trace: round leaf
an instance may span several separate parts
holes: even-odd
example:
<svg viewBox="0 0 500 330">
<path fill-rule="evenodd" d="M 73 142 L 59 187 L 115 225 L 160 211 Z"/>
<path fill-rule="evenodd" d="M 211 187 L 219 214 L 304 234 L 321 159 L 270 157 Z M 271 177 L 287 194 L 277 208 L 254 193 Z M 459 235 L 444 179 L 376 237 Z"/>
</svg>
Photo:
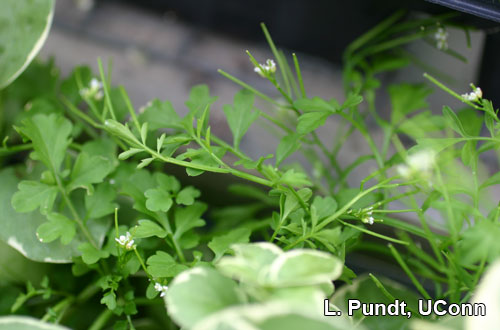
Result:
<svg viewBox="0 0 500 330">
<path fill-rule="evenodd" d="M 194 324 L 206 317 L 229 306 L 239 304 L 243 302 L 242 296 L 238 290 L 235 282 L 230 279 L 223 276 L 213 269 L 201 267 L 198 267 L 185 271 L 177 276 L 169 287 L 166 297 L 167 310 L 171 317 L 180 325 L 187 328 L 192 328 Z"/>
<path fill-rule="evenodd" d="M 0 24 L 2 27 L 0 30 L 0 64 L 0 89 L 4 88 L 19 76 L 34 58 L 44 44 L 49 32 L 54 10 L 54 0 L 3 0 L 0 12 Z"/>
<path fill-rule="evenodd" d="M 271 266 L 269 274 L 269 278 L 272 283 L 277 286 L 285 286 L 308 285 L 320 284 L 330 282 L 338 278 L 342 274 L 343 263 L 337 258 L 327 253 L 314 250 L 292 250 L 281 255 L 275 260 Z"/>
<path fill-rule="evenodd" d="M 3 317 L 0 317 L 0 330 L 61 330 L 69 329 L 62 326 L 44 322 L 34 318 L 23 316 L 7 316 Z"/>
</svg>

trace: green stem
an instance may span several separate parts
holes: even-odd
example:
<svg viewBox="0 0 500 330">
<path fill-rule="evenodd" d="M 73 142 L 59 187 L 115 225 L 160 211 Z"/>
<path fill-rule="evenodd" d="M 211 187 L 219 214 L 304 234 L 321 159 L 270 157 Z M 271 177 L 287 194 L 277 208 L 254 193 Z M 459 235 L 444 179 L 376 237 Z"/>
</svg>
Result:
<svg viewBox="0 0 500 330">
<path fill-rule="evenodd" d="M 76 221 L 82 232 L 88 241 L 97 249 L 98 249 L 98 247 L 94 239 L 88 230 L 86 226 L 82 221 L 75 208 L 62 184 L 62 183 L 58 175 L 53 171 L 54 176 L 59 190 L 75 221 Z"/>
<path fill-rule="evenodd" d="M 17 145 L 9 147 L 4 147 L 0 148 L 0 157 L 5 156 L 23 151 L 32 149 L 33 147 L 34 146 L 30 143 L 25 144 Z"/>
<path fill-rule="evenodd" d="M 102 312 L 91 325 L 88 330 L 99 330 L 105 327 L 106 324 L 113 315 L 113 313 L 111 310 L 107 309 L 106 309 L 102 311 Z"/>
<path fill-rule="evenodd" d="M 105 101 L 107 106 L 110 111 L 111 116 L 113 120 L 116 120 L 116 117 L 112 103 L 109 91 L 109 85 L 105 75 L 101 59 L 99 57 L 98 60 L 98 65 L 104 92 L 105 96 Z"/>
<path fill-rule="evenodd" d="M 470 106 L 478 110 L 484 111 L 482 108 L 467 100 L 449 88 L 432 76 L 427 73 L 424 73 L 423 76 L 430 81 L 440 88 L 454 97 L 465 103 Z"/>
<path fill-rule="evenodd" d="M 299 64 L 298 59 L 295 53 L 292 53 L 295 69 L 297 76 L 301 93 L 302 98 L 306 98 L 307 96 L 304 85 L 300 67 Z"/>
<path fill-rule="evenodd" d="M 252 92 L 264 100 L 269 102 L 270 103 L 280 107 L 284 107 L 283 105 L 270 97 L 257 90 L 251 86 L 247 84 L 233 76 L 220 69 L 219 68 L 218 72 L 225 77 L 230 80 L 248 90 Z"/>
<path fill-rule="evenodd" d="M 55 314 L 61 311 L 61 315 L 59 315 L 58 319 L 62 318 L 63 311 L 66 309 L 74 302 L 75 298 L 72 296 L 66 298 L 62 300 L 53 307 L 52 306 L 52 310 Z M 51 316 L 51 313 L 47 312 L 42 318 L 41 320 L 45 322 L 49 320 Z"/>
<path fill-rule="evenodd" d="M 137 250 L 137 247 L 134 245 L 133 249 L 135 254 L 139 261 L 141 265 L 141 266 L 145 272 L 148 276 L 149 277 L 151 277 L 145 265 L 144 261 L 140 255 Z"/>
<path fill-rule="evenodd" d="M 413 273 L 404 261 L 399 253 L 394 247 L 393 245 L 389 243 L 388 246 L 397 262 L 399 263 L 402 268 L 411 280 L 413 284 L 414 284 L 416 288 L 422 295 L 425 299 L 431 299 L 431 297 L 425 289 L 416 278 Z"/>
<path fill-rule="evenodd" d="M 231 168 L 223 168 L 208 166 L 201 164 L 193 164 L 195 163 L 180 160 L 170 157 L 164 156 L 157 152 L 144 145 L 143 146 L 144 150 L 146 151 L 156 158 L 164 162 L 173 164 L 178 165 L 184 167 L 217 173 L 228 173 L 233 175 L 265 186 L 272 187 L 274 184 L 270 181 L 266 179 L 258 177 L 254 175 Z"/>
</svg>

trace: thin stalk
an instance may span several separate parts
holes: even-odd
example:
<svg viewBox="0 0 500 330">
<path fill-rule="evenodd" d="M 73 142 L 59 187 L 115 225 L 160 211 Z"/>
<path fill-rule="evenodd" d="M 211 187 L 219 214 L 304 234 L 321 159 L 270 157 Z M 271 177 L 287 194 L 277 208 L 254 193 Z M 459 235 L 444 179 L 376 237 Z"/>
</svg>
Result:
<svg viewBox="0 0 500 330">
<path fill-rule="evenodd" d="M 14 145 L 16 146 L 6 147 L 0 148 L 0 157 L 5 156 L 23 151 L 32 149 L 33 147 L 32 143 L 26 143 L 28 144 Z"/>
<path fill-rule="evenodd" d="M 332 215 L 328 217 L 320 223 L 317 227 L 317 231 L 321 230 L 323 228 L 335 220 L 340 216 L 346 212 L 351 206 L 363 197 L 373 191 L 382 187 L 397 177 L 392 177 L 381 182 L 359 193 L 355 197 L 336 212 Z"/>
<path fill-rule="evenodd" d="M 295 53 L 292 53 L 292 55 L 294 63 L 296 73 L 299 84 L 299 87 L 301 92 L 301 96 L 304 98 L 308 97 L 307 96 L 304 85 L 300 67 L 299 64 L 298 59 Z"/>
<path fill-rule="evenodd" d="M 137 117 L 136 113 L 128 95 L 126 91 L 123 86 L 120 86 L 119 88 L 122 95 L 124 101 L 129 111 L 131 117 L 135 125 L 138 132 L 142 131 L 141 130 L 141 127 Z"/>
<path fill-rule="evenodd" d="M 424 72 L 423 76 L 430 81 L 440 88 L 444 91 L 463 102 L 472 107 L 478 110 L 484 111 L 485 110 L 470 101 L 467 100 L 449 88 L 432 76 Z"/>
<path fill-rule="evenodd" d="M 270 47 L 273 54 L 278 62 L 278 63 L 285 87 L 287 89 L 288 93 L 289 95 L 290 93 L 290 86 L 287 75 L 286 74 L 284 70 L 285 66 L 283 62 L 284 62 L 277 49 L 275 45 L 267 28 L 264 23 L 261 23 L 261 27 L 264 33 L 266 39 Z"/>
<path fill-rule="evenodd" d="M 399 264 L 408 276 L 416 288 L 422 295 L 425 299 L 431 299 L 431 297 L 425 289 L 416 278 L 412 271 L 410 269 L 402 258 L 398 251 L 395 249 L 393 245 L 389 243 L 388 246 L 394 257 Z"/>
<path fill-rule="evenodd" d="M 62 300 L 53 307 L 51 308 L 53 312 L 57 313 L 61 311 L 61 315 L 58 317 L 58 321 L 61 318 L 64 311 L 66 309 L 74 302 L 75 298 L 72 296 L 66 298 Z M 44 322 L 47 322 L 50 318 L 53 315 L 49 312 L 48 312 L 44 314 L 44 316 L 40 319 Z"/>
<path fill-rule="evenodd" d="M 91 325 L 88 330 L 99 330 L 104 328 L 106 324 L 113 315 L 112 311 L 106 308 L 101 313 Z"/>
<path fill-rule="evenodd" d="M 381 239 L 395 243 L 403 245 L 408 245 L 408 243 L 404 241 L 380 234 L 362 227 L 351 224 L 340 219 L 337 219 L 337 221 L 344 225 L 352 228 L 362 232 Z"/>
<path fill-rule="evenodd" d="M 178 165 L 184 167 L 217 173 L 228 173 L 233 175 L 265 186 L 272 187 L 274 184 L 270 181 L 266 179 L 258 177 L 254 175 L 231 168 L 222 168 L 210 166 L 199 164 L 194 164 L 190 162 L 180 160 L 170 157 L 164 156 L 157 152 L 144 145 L 143 146 L 144 150 L 156 158 L 164 162 L 173 164 Z"/>
<path fill-rule="evenodd" d="M 106 79 L 101 59 L 99 57 L 98 59 L 98 65 L 104 92 L 105 96 L 105 101 L 110 113 L 113 120 L 117 120 L 111 100 L 109 89 L 109 85 Z"/>
<path fill-rule="evenodd" d="M 137 250 L 137 247 L 134 245 L 133 249 L 135 254 L 139 261 L 141 266 L 145 272 L 148 276 L 149 277 L 151 277 L 145 265 L 144 261 L 140 255 Z"/>
<path fill-rule="evenodd" d="M 91 235 L 86 226 L 82 221 L 76 210 L 60 180 L 59 176 L 53 171 L 54 176 L 56 180 L 57 185 L 65 202 L 69 209 L 74 219 L 75 220 L 82 231 L 82 232 L 88 241 L 97 249 L 98 249 L 98 247 L 94 239 Z"/>
<path fill-rule="evenodd" d="M 251 86 L 238 79 L 231 75 L 220 69 L 219 68 L 218 72 L 225 77 L 230 80 L 248 90 L 252 92 L 256 95 L 264 100 L 269 102 L 270 103 L 280 107 L 284 107 L 283 105 L 270 97 L 257 90 Z"/>
<path fill-rule="evenodd" d="M 164 213 L 160 213 L 158 212 L 156 213 L 159 218 L 161 223 L 165 225 L 163 226 L 165 227 L 174 247 L 174 249 L 177 255 L 182 263 L 185 263 L 186 261 L 184 254 L 175 236 L 171 226 L 170 223 L 169 218 L 173 218 L 173 209 L 172 207 L 169 211 L 169 216 L 170 217 L 166 218 Z"/>
</svg>

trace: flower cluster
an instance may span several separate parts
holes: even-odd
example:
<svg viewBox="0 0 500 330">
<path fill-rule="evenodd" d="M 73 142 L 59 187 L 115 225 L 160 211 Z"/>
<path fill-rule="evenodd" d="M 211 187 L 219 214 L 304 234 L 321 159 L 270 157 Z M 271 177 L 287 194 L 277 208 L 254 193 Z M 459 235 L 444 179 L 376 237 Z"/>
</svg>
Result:
<svg viewBox="0 0 500 330">
<path fill-rule="evenodd" d="M 131 250 L 135 248 L 134 241 L 132 238 L 131 234 L 128 232 L 127 231 L 126 235 L 122 235 L 118 238 L 115 238 L 116 241 L 119 245 L 128 250 Z"/>
<path fill-rule="evenodd" d="M 259 66 L 255 67 L 254 70 L 257 74 L 258 73 L 261 77 L 266 78 L 268 75 L 273 74 L 276 72 L 276 66 L 275 62 L 271 59 L 267 59 L 269 60 L 266 60 L 265 64 L 259 64 Z"/>
<path fill-rule="evenodd" d="M 373 225 L 375 221 L 374 217 L 372 216 L 373 212 L 373 206 L 371 207 L 365 208 L 357 210 L 350 209 L 346 213 L 354 216 L 360 219 L 363 223 Z"/>
<path fill-rule="evenodd" d="M 435 163 L 435 152 L 431 150 L 422 150 L 411 155 L 406 159 L 406 164 L 397 166 L 398 173 L 404 178 L 409 179 L 416 177 L 426 178 L 430 177 L 431 172 L 433 167 Z"/>
<path fill-rule="evenodd" d="M 161 283 L 156 282 L 154 286 L 154 289 L 159 292 L 160 292 L 160 297 L 164 297 L 168 289 L 168 286 L 164 285 L 159 284 Z"/>
<path fill-rule="evenodd" d="M 483 94 L 481 89 L 478 87 L 472 87 L 473 89 L 473 91 L 469 93 L 464 94 L 460 95 L 463 96 L 461 97 L 468 101 L 475 102 L 480 101 L 478 100 L 482 99 Z"/>
<path fill-rule="evenodd" d="M 439 27 L 436 32 L 434 36 L 437 43 L 436 45 L 438 49 L 443 50 L 447 50 L 448 48 L 448 41 L 447 43 L 448 36 L 448 32 L 444 29 L 445 28 Z"/>
<path fill-rule="evenodd" d="M 98 101 L 102 99 L 104 95 L 103 92 L 103 86 L 102 82 L 95 78 L 91 78 L 90 84 L 88 88 L 86 87 L 81 89 L 80 91 L 80 95 L 85 98 L 89 99 L 93 98 L 94 100 Z"/>
</svg>

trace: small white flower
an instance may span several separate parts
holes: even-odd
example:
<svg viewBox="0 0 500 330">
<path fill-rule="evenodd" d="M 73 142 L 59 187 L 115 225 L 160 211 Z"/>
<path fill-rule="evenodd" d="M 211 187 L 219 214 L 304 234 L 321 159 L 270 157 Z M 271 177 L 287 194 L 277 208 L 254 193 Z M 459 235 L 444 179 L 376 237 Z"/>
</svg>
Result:
<svg viewBox="0 0 500 330">
<path fill-rule="evenodd" d="M 257 74 L 258 73 L 261 77 L 266 78 L 268 75 L 273 74 L 276 72 L 276 66 L 275 62 L 271 59 L 267 59 L 269 60 L 266 60 L 265 64 L 260 64 L 260 67 L 255 67 L 254 70 Z"/>
<path fill-rule="evenodd" d="M 447 41 L 448 37 L 448 33 L 444 28 L 440 27 L 437 31 L 434 36 L 437 43 L 437 48 L 441 50 L 446 50 L 448 49 L 448 45 Z"/>
<path fill-rule="evenodd" d="M 374 223 L 374 217 L 370 216 L 365 216 L 361 218 L 361 220 L 363 223 L 373 225 Z"/>
<path fill-rule="evenodd" d="M 474 92 L 479 99 L 481 99 L 483 95 L 482 90 L 478 87 L 476 87 Z"/>
<path fill-rule="evenodd" d="M 135 247 L 134 242 L 130 233 L 128 232 L 127 231 L 126 235 L 122 235 L 118 238 L 115 238 L 116 242 L 121 246 L 128 250 L 132 250 Z"/>
<path fill-rule="evenodd" d="M 94 78 L 92 78 L 90 82 L 89 87 L 82 88 L 80 91 L 80 95 L 85 98 L 92 98 L 97 101 L 101 100 L 104 96 L 103 91 L 103 84 L 98 79 Z"/>
<path fill-rule="evenodd" d="M 368 224 L 373 225 L 374 221 L 374 219 L 371 215 L 367 220 Z"/>
<path fill-rule="evenodd" d="M 478 87 L 473 87 L 474 89 L 472 92 L 460 95 L 464 98 L 464 99 L 472 102 L 476 102 L 482 99 L 483 94 L 482 90 Z"/>
<path fill-rule="evenodd" d="M 160 297 L 164 297 L 166 293 L 168 290 L 168 286 L 164 285 L 159 284 L 161 283 L 156 282 L 154 286 L 154 289 L 158 292 L 160 292 Z"/>
<path fill-rule="evenodd" d="M 405 178 L 408 179 L 416 175 L 423 177 L 429 176 L 435 162 L 435 152 L 431 150 L 423 150 L 409 156 L 405 165 L 401 165 L 397 167 L 397 170 L 400 175 Z"/>
</svg>

